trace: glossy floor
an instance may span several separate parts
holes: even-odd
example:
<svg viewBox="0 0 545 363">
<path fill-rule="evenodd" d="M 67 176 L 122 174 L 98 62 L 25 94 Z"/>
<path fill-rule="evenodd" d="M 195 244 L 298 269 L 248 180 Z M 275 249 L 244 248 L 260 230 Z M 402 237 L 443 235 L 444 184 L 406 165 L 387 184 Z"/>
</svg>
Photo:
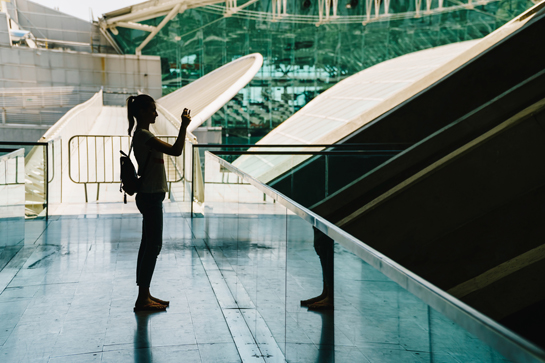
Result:
<svg viewBox="0 0 545 363">
<path fill-rule="evenodd" d="M 100 214 L 91 204 L 80 208 L 82 215 L 54 216 L 46 223 L 42 221 L 27 222 L 25 244 L 0 248 L 0 362 L 360 362 L 504 362 L 501 356 L 342 248 L 335 246 L 335 311 L 313 312 L 299 306 L 299 300 L 319 294 L 322 287 L 321 266 L 312 244 L 312 230 L 306 222 L 274 205 L 245 214 L 208 214 L 207 218 L 192 219 L 176 210 L 174 203 L 165 203 L 164 243 L 152 284 L 152 294 L 172 302 L 167 312 L 151 314 L 133 313 L 136 290 L 134 281 L 135 263 L 141 232 L 141 217 L 129 208 L 128 213 Z"/>
</svg>

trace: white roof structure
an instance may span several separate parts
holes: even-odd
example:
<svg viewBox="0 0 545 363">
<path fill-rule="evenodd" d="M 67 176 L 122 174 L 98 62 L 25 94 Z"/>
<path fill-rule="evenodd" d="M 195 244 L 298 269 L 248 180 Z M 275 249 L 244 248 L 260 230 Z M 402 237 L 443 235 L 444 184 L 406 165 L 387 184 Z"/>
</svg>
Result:
<svg viewBox="0 0 545 363">
<path fill-rule="evenodd" d="M 364 70 L 340 82 L 318 96 L 259 141 L 258 144 L 299 144 L 303 145 L 320 144 L 334 144 L 376 118 L 429 87 L 530 22 L 543 8 L 544 0 L 541 5 L 533 7 L 482 39 L 451 44 L 408 54 L 386 61 Z M 282 155 L 244 155 L 233 162 L 234 165 L 262 182 L 267 183 L 310 157 L 303 155 L 290 156 Z M 309 146 L 306 150 L 318 151 L 318 148 Z M 259 148 L 261 152 L 267 148 Z M 284 147 L 283 151 L 290 150 Z"/>
<path fill-rule="evenodd" d="M 176 132 L 180 122 L 180 117 L 184 108 L 187 108 L 191 110 L 192 121 L 188 128 L 189 133 L 193 131 L 222 107 L 244 87 L 249 83 L 261 67 L 263 63 L 263 57 L 258 53 L 254 53 L 235 60 L 213 71 L 176 91 L 161 98 L 157 102 L 158 107 L 162 113 L 167 115 L 172 124 L 176 126 L 176 131 L 170 129 L 160 130 L 163 134 L 174 134 Z"/>
<path fill-rule="evenodd" d="M 407 99 L 416 93 L 410 87 L 476 44 L 478 40 L 447 45 L 408 54 L 386 61 L 362 71 L 340 82 L 318 96 L 259 141 L 258 144 L 333 144 L 380 115 L 377 111 L 384 108 L 385 103 L 389 105 L 388 109 Z M 233 164 L 263 182 L 268 182 L 311 156 L 302 155 L 295 156 L 277 155 L 246 155 L 237 159 Z M 394 103 L 390 102 L 394 96 L 403 96 Z M 304 149 L 281 149 L 302 151 Z M 319 151 L 315 147 L 307 150 Z M 265 151 L 267 149 L 260 148 L 255 150 Z"/>
<path fill-rule="evenodd" d="M 258 143 L 267 144 L 311 144 L 322 143 L 327 144 L 336 142 L 340 139 L 335 132 L 340 127 L 351 123 L 355 126 L 354 130 L 365 124 L 370 119 L 361 119 L 363 115 L 378 105 L 412 85 L 469 48 L 479 41 L 470 41 L 433 48 L 409 54 L 383 62 L 358 73 L 340 82 L 318 96 L 298 112 L 268 134 Z"/>
</svg>

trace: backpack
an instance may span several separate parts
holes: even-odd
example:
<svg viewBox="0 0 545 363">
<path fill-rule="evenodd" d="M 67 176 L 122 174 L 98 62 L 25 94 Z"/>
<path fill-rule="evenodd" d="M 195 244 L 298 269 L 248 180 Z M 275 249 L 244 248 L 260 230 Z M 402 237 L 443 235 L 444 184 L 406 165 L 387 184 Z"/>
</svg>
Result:
<svg viewBox="0 0 545 363">
<path fill-rule="evenodd" d="M 131 196 L 137 192 L 140 186 L 142 178 L 137 175 L 136 170 L 130 158 L 130 154 L 132 150 L 132 142 L 127 156 L 121 149 L 120 151 L 121 155 L 120 160 L 120 180 L 121 178 L 120 192 L 124 192 L 124 203 L 127 204 L 127 194 Z M 149 152 L 143 170 L 146 168 L 151 152 Z"/>
</svg>

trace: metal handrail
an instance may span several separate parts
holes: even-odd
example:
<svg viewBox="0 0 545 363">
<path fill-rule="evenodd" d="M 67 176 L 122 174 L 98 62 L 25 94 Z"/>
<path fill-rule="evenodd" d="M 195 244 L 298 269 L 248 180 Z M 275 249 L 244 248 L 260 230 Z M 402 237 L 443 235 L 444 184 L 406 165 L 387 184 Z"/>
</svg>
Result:
<svg viewBox="0 0 545 363">
<path fill-rule="evenodd" d="M 231 164 L 215 155 L 211 154 L 219 164 L 238 176 L 315 227 L 354 254 L 427 304 L 453 321 L 508 358 L 518 362 L 545 362 L 545 351 L 481 313 L 442 290 L 346 232 L 323 218 L 267 185 L 260 182 Z"/>
<path fill-rule="evenodd" d="M 131 137 L 127 135 L 74 135 L 68 141 L 68 165 L 69 177 L 72 182 L 76 184 L 83 184 L 85 189 L 85 199 L 88 203 L 87 184 L 97 184 L 97 201 L 99 198 L 100 184 L 116 184 L 121 182 L 120 178 L 119 163 L 119 150 L 129 150 Z M 167 173 L 167 183 L 171 184 L 183 181 L 185 176 L 183 165 L 181 168 L 176 161 L 177 157 L 167 156 L 165 166 Z M 157 135 L 156 137 L 166 142 L 175 142 L 176 136 Z M 171 166 L 174 171 L 173 173 L 169 173 Z M 181 154 L 182 161 L 185 154 Z M 77 162 L 73 159 L 77 158 Z"/>
<path fill-rule="evenodd" d="M 387 154 L 399 153 L 401 150 L 360 150 L 356 151 L 250 151 L 209 151 L 216 155 L 335 155 L 339 156 L 350 155 L 361 155 L 372 154 L 374 155 L 378 153 Z"/>
<path fill-rule="evenodd" d="M 375 147 L 380 145 L 397 146 L 410 146 L 414 144 L 410 143 L 357 143 L 351 144 L 345 143 L 347 144 L 248 144 L 198 144 L 194 147 L 211 148 L 262 148 L 260 147 L 276 148 L 280 149 L 285 148 L 329 148 L 336 149 L 334 148 L 345 149 L 358 148 L 360 149 L 364 147 Z"/>
</svg>

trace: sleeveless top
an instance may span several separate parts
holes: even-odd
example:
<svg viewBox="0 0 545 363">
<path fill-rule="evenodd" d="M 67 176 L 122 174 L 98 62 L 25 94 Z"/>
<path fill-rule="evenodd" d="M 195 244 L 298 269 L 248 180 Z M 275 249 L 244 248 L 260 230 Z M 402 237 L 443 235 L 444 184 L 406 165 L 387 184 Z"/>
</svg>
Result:
<svg viewBox="0 0 545 363">
<path fill-rule="evenodd" d="M 138 192 L 149 193 L 159 193 L 168 192 L 164 162 L 163 153 L 157 151 L 152 149 L 146 145 L 147 141 L 155 136 L 148 130 L 141 129 L 137 129 L 134 134 L 133 139 L 133 146 L 134 152 L 138 165 L 138 174 L 141 175 L 141 184 Z M 150 151 L 149 159 L 146 166 L 146 160 Z"/>
</svg>

